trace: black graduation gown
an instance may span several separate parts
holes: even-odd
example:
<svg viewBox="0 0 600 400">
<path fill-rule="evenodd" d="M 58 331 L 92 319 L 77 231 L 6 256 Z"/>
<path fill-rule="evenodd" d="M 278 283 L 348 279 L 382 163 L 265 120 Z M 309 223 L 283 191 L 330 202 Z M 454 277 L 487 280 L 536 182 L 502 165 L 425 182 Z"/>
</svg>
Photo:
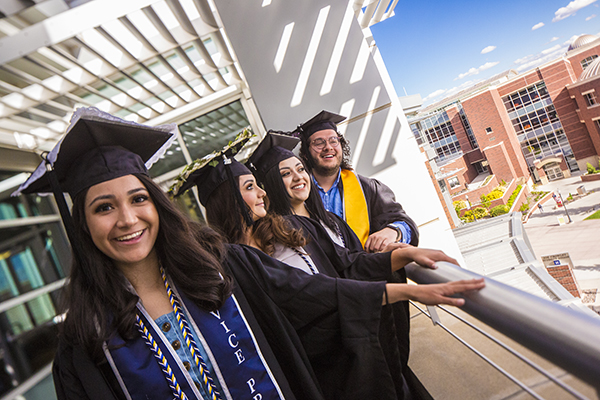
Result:
<svg viewBox="0 0 600 400">
<path fill-rule="evenodd" d="M 382 306 L 379 333 L 379 338 L 390 373 L 394 380 L 394 384 L 398 399 L 404 399 L 402 375 L 412 394 L 416 399 L 431 399 L 430 395 L 409 367 L 408 362 L 410 350 L 410 318 L 408 306 L 408 301 Z M 317 243 L 321 247 L 331 246 L 327 243 L 329 238 L 328 234 L 316 220 L 296 215 L 286 217 L 296 229 L 302 229 L 312 241 Z M 350 253 L 364 252 L 362 245 L 354 232 L 345 221 L 334 213 L 329 213 L 339 227 L 339 233 L 343 236 L 346 247 Z M 386 280 L 391 283 L 406 283 L 406 276 L 403 269 L 390 275 Z M 305 247 L 312 256 L 316 246 L 310 243 Z M 338 276 L 349 278 L 343 269 Z M 362 279 L 361 275 L 354 274 L 351 278 Z M 341 252 L 339 250 L 335 252 L 336 256 Z M 330 250 L 329 254 L 334 254 Z M 332 241 L 332 245 L 336 246 Z"/>
<path fill-rule="evenodd" d="M 312 276 L 283 264 L 259 251 L 245 246 L 230 245 L 223 266 L 234 278 L 234 293 L 256 335 L 260 348 L 288 399 L 348 399 L 371 398 L 391 399 L 388 382 L 391 378 L 379 374 L 385 366 L 385 360 L 377 339 L 377 330 L 385 282 L 362 282 L 331 278 L 324 275 Z M 59 399 L 83 399 L 100 400 L 123 399 L 123 394 L 106 360 L 97 366 L 80 348 L 70 346 L 61 339 L 53 368 L 56 391 Z M 330 360 L 332 352 L 340 355 Z M 319 388 L 319 382 L 326 383 L 326 387 Z"/>
<path fill-rule="evenodd" d="M 228 260 L 234 262 L 230 269 L 237 282 L 241 283 L 242 289 L 267 337 L 270 337 L 268 325 L 272 324 L 273 308 L 278 308 L 295 329 L 302 343 L 326 399 L 396 399 L 393 381 L 388 371 L 384 355 L 378 339 L 379 322 L 385 281 L 369 282 L 328 277 L 324 274 L 311 275 L 282 263 L 252 247 L 231 245 Z M 252 270 L 238 266 L 258 262 L 263 265 L 263 271 Z M 386 260 L 381 256 L 370 260 Z M 271 343 L 275 351 L 278 345 Z M 278 341 L 277 335 L 271 339 Z"/>
<path fill-rule="evenodd" d="M 413 220 L 407 215 L 400 204 L 396 202 L 395 196 L 393 192 L 389 187 L 377 180 L 357 174 L 363 190 L 367 204 L 370 227 L 370 234 L 377 232 L 393 222 L 400 221 L 404 222 L 410 226 L 412 232 L 410 245 L 418 246 L 419 235 L 417 226 Z"/>
</svg>

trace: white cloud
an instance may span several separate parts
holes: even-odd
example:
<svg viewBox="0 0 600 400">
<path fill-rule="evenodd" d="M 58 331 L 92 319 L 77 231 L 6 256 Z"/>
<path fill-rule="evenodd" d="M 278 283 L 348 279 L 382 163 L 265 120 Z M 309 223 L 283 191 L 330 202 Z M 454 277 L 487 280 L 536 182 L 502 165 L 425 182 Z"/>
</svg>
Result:
<svg viewBox="0 0 600 400">
<path fill-rule="evenodd" d="M 562 44 L 566 45 L 570 45 L 574 40 L 580 36 L 581 35 L 574 35 L 573 36 L 572 35 L 569 39 Z"/>
<path fill-rule="evenodd" d="M 446 93 L 446 90 L 442 89 L 440 89 L 431 93 L 424 98 L 423 97 L 423 101 L 426 101 L 440 96 L 445 93 Z"/>
<path fill-rule="evenodd" d="M 542 22 L 539 23 L 535 25 L 531 28 L 532 32 L 534 30 L 536 30 L 544 26 L 545 24 Z"/>
<path fill-rule="evenodd" d="M 485 47 L 481 52 L 481 54 L 486 54 L 496 49 L 496 46 L 490 46 L 492 45 Z"/>
<path fill-rule="evenodd" d="M 498 62 L 488 62 L 484 64 L 477 68 L 470 68 L 467 72 L 457 75 L 459 76 L 453 80 L 458 80 L 462 79 L 467 76 L 480 74 L 480 72 L 488 69 L 493 67 L 498 64 L 500 63 Z"/>
<path fill-rule="evenodd" d="M 549 42 L 553 42 L 559 39 L 559 37 L 555 37 L 551 38 Z"/>
<path fill-rule="evenodd" d="M 562 7 L 558 9 L 555 13 L 555 17 L 553 18 L 552 22 L 556 22 L 564 19 L 575 14 L 579 10 L 597 1 L 598 0 L 572 0 L 566 7 Z"/>
<path fill-rule="evenodd" d="M 584 20 L 588 21 L 596 17 L 596 14 L 593 14 L 591 15 Z"/>
<path fill-rule="evenodd" d="M 537 54 L 531 55 L 515 60 L 514 64 L 521 64 L 515 69 L 520 72 L 531 69 L 545 63 L 558 57 L 566 51 L 570 43 L 570 40 L 562 45 L 556 45 L 550 48 L 544 50 Z"/>
</svg>

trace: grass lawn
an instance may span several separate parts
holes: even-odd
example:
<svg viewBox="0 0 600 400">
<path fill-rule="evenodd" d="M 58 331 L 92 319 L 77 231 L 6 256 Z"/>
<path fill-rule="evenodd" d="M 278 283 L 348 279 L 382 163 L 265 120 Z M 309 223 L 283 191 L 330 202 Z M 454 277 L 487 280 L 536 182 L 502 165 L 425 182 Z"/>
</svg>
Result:
<svg viewBox="0 0 600 400">
<path fill-rule="evenodd" d="M 584 219 L 587 220 L 596 219 L 600 219 L 600 210 L 598 211 L 597 211 L 586 218 Z"/>
</svg>

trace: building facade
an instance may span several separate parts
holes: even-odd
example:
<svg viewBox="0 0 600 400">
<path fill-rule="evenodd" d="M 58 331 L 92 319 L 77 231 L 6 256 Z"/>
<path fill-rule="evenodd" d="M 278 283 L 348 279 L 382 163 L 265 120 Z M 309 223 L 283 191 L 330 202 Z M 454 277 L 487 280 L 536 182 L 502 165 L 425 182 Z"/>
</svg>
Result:
<svg viewBox="0 0 600 400">
<path fill-rule="evenodd" d="M 428 158 L 434 162 L 438 187 L 452 195 L 468 193 L 480 183 L 482 174 L 493 174 L 497 182 L 510 182 L 516 179 L 542 183 L 571 176 L 574 172 L 585 171 L 588 162 L 597 168 L 600 154 L 600 99 L 596 94 L 600 89 L 599 65 L 600 39 L 592 35 L 583 35 L 575 39 L 564 56 L 520 74 L 510 70 L 423 109 L 410 119 L 411 127 L 420 145 L 429 151 Z"/>
</svg>

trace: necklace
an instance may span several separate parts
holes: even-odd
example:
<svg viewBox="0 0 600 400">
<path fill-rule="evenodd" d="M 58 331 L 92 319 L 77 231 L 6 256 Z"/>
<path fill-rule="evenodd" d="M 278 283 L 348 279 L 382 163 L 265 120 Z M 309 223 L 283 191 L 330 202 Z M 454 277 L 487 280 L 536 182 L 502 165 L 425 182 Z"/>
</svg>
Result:
<svg viewBox="0 0 600 400">
<path fill-rule="evenodd" d="M 169 299 L 185 342 L 189 350 L 200 373 L 201 378 L 207 392 L 212 400 L 221 400 L 220 394 L 216 389 L 215 385 L 205 362 L 200 353 L 192 335 L 187 321 L 182 311 L 179 302 L 173 293 L 166 277 L 164 270 L 161 265 L 160 271 Z M 187 400 L 187 397 L 180 387 L 172 370 L 158 345 L 137 313 L 136 318 L 139 331 L 150 349 L 153 353 L 159 364 L 171 389 L 175 399 Z"/>
</svg>

